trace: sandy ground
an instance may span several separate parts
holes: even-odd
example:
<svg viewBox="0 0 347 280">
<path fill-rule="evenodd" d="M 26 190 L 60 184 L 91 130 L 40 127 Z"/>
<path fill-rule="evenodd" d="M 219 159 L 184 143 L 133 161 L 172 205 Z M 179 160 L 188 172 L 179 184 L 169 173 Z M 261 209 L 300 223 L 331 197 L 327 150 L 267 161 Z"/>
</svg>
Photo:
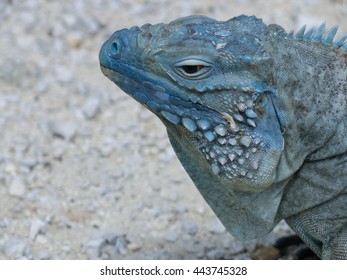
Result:
<svg viewBox="0 0 347 280">
<path fill-rule="evenodd" d="M 347 6 L 344 0 L 296 1 L 208 0 L 172 1 L 148 0 L 119 1 L 91 0 L 49 1 L 38 0 L 1 0 L 0 5 L 0 243 L 0 259 L 230 259 L 277 258 L 278 254 L 272 254 L 271 246 L 278 237 L 291 232 L 283 222 L 272 233 L 260 239 L 243 243 L 228 234 L 202 198 L 179 163 L 168 141 L 164 127 L 157 118 L 121 91 L 101 74 L 98 63 L 98 51 L 104 40 L 115 30 L 145 23 L 167 22 L 181 16 L 200 14 L 224 20 L 243 13 L 260 17 L 267 23 L 277 23 L 289 29 L 298 29 L 302 24 L 317 25 L 324 21 L 330 26 L 340 23 L 341 31 L 346 31 Z"/>
</svg>

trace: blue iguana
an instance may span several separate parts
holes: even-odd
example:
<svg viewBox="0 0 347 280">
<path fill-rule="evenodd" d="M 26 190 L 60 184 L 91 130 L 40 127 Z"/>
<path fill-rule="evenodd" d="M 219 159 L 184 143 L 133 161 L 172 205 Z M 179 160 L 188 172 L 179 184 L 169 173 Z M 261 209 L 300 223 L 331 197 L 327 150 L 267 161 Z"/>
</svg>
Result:
<svg viewBox="0 0 347 280">
<path fill-rule="evenodd" d="M 270 232 L 279 221 L 283 219 L 319 257 L 325 259 L 347 259 L 347 116 L 346 112 L 347 74 L 347 35 L 334 39 L 337 29 L 336 25 L 326 32 L 325 24 L 307 30 L 305 26 L 296 33 L 290 32 L 275 24 L 265 25 L 262 20 L 255 17 L 242 15 L 223 22 L 202 16 L 190 16 L 173 21 L 168 24 L 145 25 L 117 31 L 102 46 L 99 56 L 102 72 L 123 90 L 159 117 L 166 127 L 170 141 L 181 163 L 203 196 L 229 232 L 240 240 L 254 239 Z"/>
</svg>

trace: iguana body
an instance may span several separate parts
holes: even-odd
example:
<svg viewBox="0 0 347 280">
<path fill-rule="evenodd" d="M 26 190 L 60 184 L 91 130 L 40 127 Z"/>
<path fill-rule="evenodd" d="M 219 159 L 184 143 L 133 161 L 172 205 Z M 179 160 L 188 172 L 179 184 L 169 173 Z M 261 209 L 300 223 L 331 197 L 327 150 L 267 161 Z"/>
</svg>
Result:
<svg viewBox="0 0 347 280">
<path fill-rule="evenodd" d="M 100 61 L 103 73 L 125 91 L 159 117 L 166 126 L 171 143 L 180 161 L 208 203 L 231 234 L 242 240 L 252 239 L 268 233 L 283 218 L 319 257 L 327 259 L 347 259 L 347 140 L 346 136 L 347 116 L 346 112 L 347 74 L 347 35 L 334 42 L 335 27 L 325 33 L 325 25 L 307 31 L 303 28 L 296 34 L 287 33 L 279 26 L 266 24 L 254 17 L 240 16 L 222 23 L 199 15 L 175 20 L 168 24 L 149 25 L 116 31 L 100 50 Z"/>
</svg>

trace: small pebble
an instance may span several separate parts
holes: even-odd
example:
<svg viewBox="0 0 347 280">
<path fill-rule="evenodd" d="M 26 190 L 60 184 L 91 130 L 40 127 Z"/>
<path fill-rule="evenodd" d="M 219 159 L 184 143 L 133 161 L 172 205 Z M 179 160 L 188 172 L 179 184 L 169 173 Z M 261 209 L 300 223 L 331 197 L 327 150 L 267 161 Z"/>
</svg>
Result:
<svg viewBox="0 0 347 280">
<path fill-rule="evenodd" d="M 9 187 L 9 194 L 12 196 L 22 197 L 25 193 L 26 191 L 26 187 L 24 181 L 19 177 L 15 177 L 11 183 Z"/>
<path fill-rule="evenodd" d="M 178 231 L 172 230 L 170 230 L 170 231 L 166 233 L 165 238 L 166 240 L 170 242 L 174 242 L 178 240 L 179 236 L 177 232 Z"/>
<path fill-rule="evenodd" d="M 93 98 L 89 98 L 85 103 L 82 108 L 83 113 L 86 118 L 90 120 L 94 119 L 100 111 L 100 99 L 97 97 L 91 97 Z"/>
<path fill-rule="evenodd" d="M 129 243 L 129 241 L 125 239 L 126 238 L 121 236 L 117 238 L 115 244 L 115 250 L 119 253 L 123 255 L 125 255 L 127 252 L 127 247 Z"/>
<path fill-rule="evenodd" d="M 39 252 L 37 256 L 37 259 L 43 260 L 47 260 L 51 258 L 51 252 L 47 250 L 43 250 Z"/>
<path fill-rule="evenodd" d="M 280 255 L 280 251 L 276 248 L 271 246 L 272 247 L 262 247 L 255 250 L 251 255 L 253 259 L 260 260 L 274 260 L 278 259 Z"/>
<path fill-rule="evenodd" d="M 226 251 L 223 249 L 214 249 L 212 250 L 206 253 L 208 254 L 206 255 L 208 259 L 215 260 L 222 259 L 224 255 L 225 257 Z"/>
<path fill-rule="evenodd" d="M 77 129 L 77 125 L 76 123 L 67 121 L 68 122 L 56 122 L 51 125 L 50 128 L 53 135 L 54 136 L 60 137 L 68 141 L 71 141 L 76 135 Z"/>
<path fill-rule="evenodd" d="M 46 222 L 43 221 L 39 219 L 36 219 L 31 222 L 30 231 L 30 236 L 31 240 L 35 240 L 35 239 L 39 233 L 44 233 L 46 225 L 47 225 Z"/>
<path fill-rule="evenodd" d="M 185 231 L 185 233 L 193 236 L 194 235 L 198 232 L 198 227 L 196 223 L 194 221 L 190 220 L 185 220 L 183 221 L 182 222 L 182 229 L 184 233 Z"/>
<path fill-rule="evenodd" d="M 217 217 L 215 217 L 210 220 L 208 224 L 208 228 L 211 233 L 215 233 L 220 234 L 225 232 L 226 230 L 224 226 Z"/>
<path fill-rule="evenodd" d="M 29 252 L 30 254 L 30 249 L 28 244 L 25 240 L 17 238 L 11 238 L 13 239 L 9 239 L 4 245 L 4 250 L 7 257 L 7 258 L 12 259 L 21 259 L 25 257 Z"/>
<path fill-rule="evenodd" d="M 58 82 L 68 83 L 69 82 L 73 79 L 73 74 L 69 67 L 63 66 L 56 66 L 55 68 L 55 72 L 56 78 Z"/>
</svg>

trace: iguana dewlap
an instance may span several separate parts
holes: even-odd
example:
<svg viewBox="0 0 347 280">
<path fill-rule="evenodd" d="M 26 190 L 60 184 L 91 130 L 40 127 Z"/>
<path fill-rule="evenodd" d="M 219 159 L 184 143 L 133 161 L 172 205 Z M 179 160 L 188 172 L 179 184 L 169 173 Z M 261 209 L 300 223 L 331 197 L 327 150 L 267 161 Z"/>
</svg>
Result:
<svg viewBox="0 0 347 280">
<path fill-rule="evenodd" d="M 252 239 L 268 233 L 283 218 L 322 259 L 347 259 L 347 107 L 347 35 L 335 40 L 337 26 L 325 31 L 325 24 L 305 31 L 305 26 L 295 34 L 287 32 L 278 25 L 265 25 L 260 19 L 243 15 L 223 22 L 200 16 L 192 16 L 176 20 L 168 24 L 147 25 L 116 31 L 103 45 L 99 55 L 102 72 L 123 90 L 159 117 L 166 127 L 172 145 L 180 161 L 205 199 L 231 234 L 242 240 Z"/>
</svg>

